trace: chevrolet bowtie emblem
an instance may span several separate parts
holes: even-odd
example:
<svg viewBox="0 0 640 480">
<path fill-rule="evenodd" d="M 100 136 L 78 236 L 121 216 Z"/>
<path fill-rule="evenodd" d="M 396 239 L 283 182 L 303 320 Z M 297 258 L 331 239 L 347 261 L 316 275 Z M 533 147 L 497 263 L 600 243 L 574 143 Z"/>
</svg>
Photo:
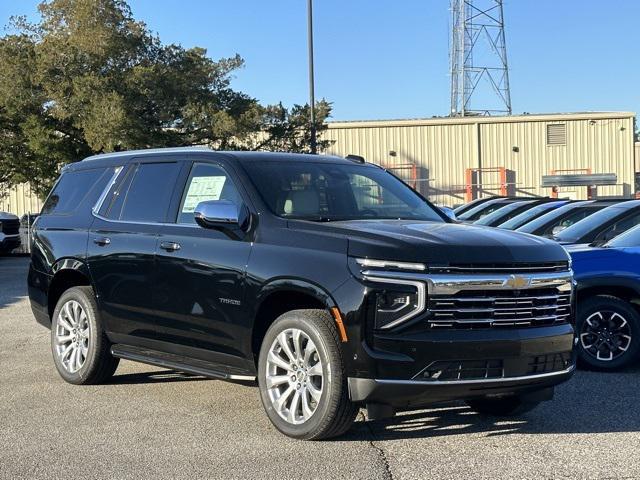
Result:
<svg viewBox="0 0 640 480">
<path fill-rule="evenodd" d="M 513 289 L 520 289 L 525 288 L 530 286 L 531 282 L 531 278 L 517 275 L 510 275 L 503 283 L 503 287 L 509 287 Z"/>
</svg>

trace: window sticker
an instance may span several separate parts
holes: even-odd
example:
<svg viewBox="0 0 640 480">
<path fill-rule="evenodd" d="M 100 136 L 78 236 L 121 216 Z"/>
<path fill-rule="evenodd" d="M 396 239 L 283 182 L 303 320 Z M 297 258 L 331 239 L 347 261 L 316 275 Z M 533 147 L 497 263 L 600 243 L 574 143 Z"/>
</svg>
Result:
<svg viewBox="0 0 640 480">
<path fill-rule="evenodd" d="M 211 200 L 219 200 L 223 188 L 226 180 L 226 176 L 202 176 L 192 178 L 189 188 L 187 192 L 182 210 L 182 213 L 193 213 L 198 203 Z"/>
</svg>

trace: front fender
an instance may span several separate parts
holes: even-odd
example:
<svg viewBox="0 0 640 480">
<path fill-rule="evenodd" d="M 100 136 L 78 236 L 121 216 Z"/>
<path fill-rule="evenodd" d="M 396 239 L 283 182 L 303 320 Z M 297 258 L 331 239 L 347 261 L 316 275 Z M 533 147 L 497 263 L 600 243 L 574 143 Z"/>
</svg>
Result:
<svg viewBox="0 0 640 480">
<path fill-rule="evenodd" d="M 257 296 L 255 304 L 255 311 L 257 312 L 264 301 L 268 297 L 272 294 L 281 291 L 294 291 L 312 296 L 325 305 L 328 309 L 337 306 L 335 301 L 329 292 L 319 285 L 309 281 L 293 278 L 278 278 L 273 280 L 262 286 Z"/>
</svg>

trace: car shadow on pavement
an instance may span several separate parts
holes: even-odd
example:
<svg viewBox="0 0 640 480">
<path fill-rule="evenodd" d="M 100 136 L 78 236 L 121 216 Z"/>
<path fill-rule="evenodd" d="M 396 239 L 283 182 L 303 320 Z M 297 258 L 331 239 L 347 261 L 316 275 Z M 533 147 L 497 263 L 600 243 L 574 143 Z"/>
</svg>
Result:
<svg viewBox="0 0 640 480">
<path fill-rule="evenodd" d="M 418 411 L 399 412 L 395 417 L 379 421 L 369 422 L 356 429 L 355 436 L 348 435 L 340 440 L 362 440 L 358 437 L 372 435 L 377 441 L 457 435 L 474 433 L 489 436 L 520 434 L 612 433 L 617 432 L 640 432 L 640 406 L 636 400 L 640 387 L 640 367 L 635 366 L 622 372 L 610 373 L 580 372 L 568 383 L 559 387 L 553 401 L 543 403 L 535 409 L 521 416 L 505 417 L 493 417 L 478 414 L 461 402 L 452 403 Z"/>
<path fill-rule="evenodd" d="M 210 378 L 169 370 L 157 370 L 159 371 L 125 374 L 115 374 L 107 383 L 112 385 L 127 384 L 145 384 L 164 383 L 179 382 L 198 381 L 211 380 Z"/>
</svg>

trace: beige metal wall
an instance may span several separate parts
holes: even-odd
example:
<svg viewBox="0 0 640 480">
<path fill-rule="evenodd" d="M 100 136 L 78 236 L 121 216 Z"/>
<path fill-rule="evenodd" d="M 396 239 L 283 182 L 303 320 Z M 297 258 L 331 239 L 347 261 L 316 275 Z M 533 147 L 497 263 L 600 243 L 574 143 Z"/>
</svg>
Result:
<svg viewBox="0 0 640 480">
<path fill-rule="evenodd" d="M 635 172 L 640 173 L 640 142 L 636 142 L 635 145 Z"/>
<path fill-rule="evenodd" d="M 21 216 L 26 213 L 39 213 L 42 206 L 42 202 L 31 190 L 28 184 L 22 184 L 14 187 L 7 191 L 0 192 L 0 211 L 9 212 Z"/>
<path fill-rule="evenodd" d="M 419 189 L 437 203 L 458 204 L 464 201 L 465 169 L 471 167 L 505 167 L 513 171 L 513 189 L 522 194 L 549 195 L 550 189 L 540 187 L 541 177 L 559 169 L 591 169 L 593 173 L 617 173 L 619 185 L 597 189 L 600 196 L 631 196 L 634 191 L 634 145 L 633 140 L 634 114 L 629 112 L 608 112 L 602 113 L 513 116 L 507 117 L 444 118 L 417 120 L 362 122 L 332 122 L 323 137 L 334 142 L 327 152 L 340 155 L 361 154 L 370 161 L 387 166 L 415 165 L 420 178 L 429 179 L 418 183 Z M 566 127 L 566 145 L 547 146 L 546 127 L 550 124 L 564 123 Z M 481 181 L 485 193 L 496 193 L 498 189 L 498 173 L 483 173 Z M 586 198 L 586 187 L 580 187 L 560 194 L 578 198 Z M 405 167 L 396 173 L 409 171 Z"/>
</svg>

